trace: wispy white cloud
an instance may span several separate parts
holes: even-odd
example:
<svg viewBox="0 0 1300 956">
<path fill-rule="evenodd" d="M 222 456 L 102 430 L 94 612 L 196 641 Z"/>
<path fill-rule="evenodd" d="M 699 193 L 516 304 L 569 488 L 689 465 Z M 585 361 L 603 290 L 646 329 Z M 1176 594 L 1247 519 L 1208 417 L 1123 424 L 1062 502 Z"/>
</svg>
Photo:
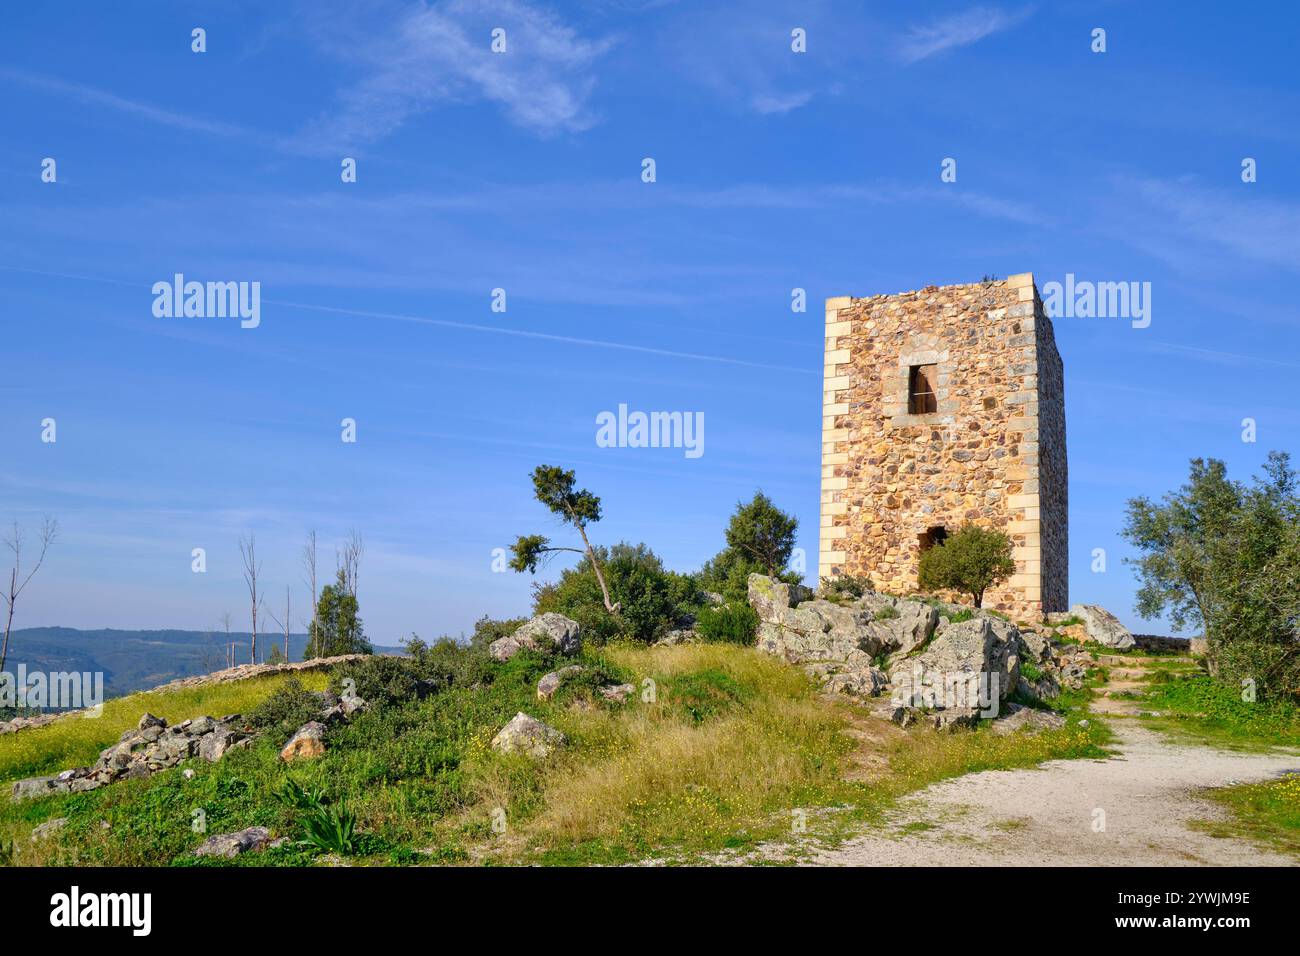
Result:
<svg viewBox="0 0 1300 956">
<path fill-rule="evenodd" d="M 110 109 L 161 125 L 182 130 L 222 136 L 249 136 L 249 131 L 239 126 L 177 112 L 120 96 L 98 88 L 36 73 L 12 69 L 0 69 L 1 78 L 35 89 L 74 99 L 82 103 Z"/>
<path fill-rule="evenodd" d="M 1137 193 L 1145 203 L 1145 235 L 1175 242 L 1167 251 L 1176 262 L 1189 244 L 1226 250 L 1245 260 L 1295 271 L 1300 268 L 1300 204 L 1253 196 L 1248 185 L 1239 185 L 1230 190 L 1209 190 L 1190 180 L 1170 181 L 1143 179 L 1135 182 Z"/>
<path fill-rule="evenodd" d="M 762 94 L 754 96 L 751 101 L 753 107 L 756 112 L 766 115 L 786 113 L 803 106 L 810 102 L 814 93 L 806 91 L 787 94 Z"/>
<path fill-rule="evenodd" d="M 1149 342 L 1142 345 L 1148 351 L 1172 354 L 1217 364 L 1223 364 L 1236 367 L 1246 367 L 1263 365 L 1300 370 L 1300 362 L 1268 356 L 1249 355 L 1222 350 L 1165 342 Z"/>
<path fill-rule="evenodd" d="M 1013 27 L 1028 17 L 1033 11 L 1029 8 L 1015 12 L 982 6 L 926 24 L 912 27 L 898 45 L 897 54 L 905 63 L 912 63 L 932 57 L 953 49 L 971 45 L 989 36 Z"/>
<path fill-rule="evenodd" d="M 585 130 L 597 122 L 588 102 L 596 81 L 591 68 L 615 44 L 612 38 L 586 39 L 552 13 L 519 0 L 448 0 L 434 5 L 421 5 L 397 14 L 394 21 L 377 38 L 358 45 L 326 44 L 327 51 L 346 55 L 361 65 L 363 76 L 340 95 L 338 105 L 314 121 L 297 138 L 299 145 L 355 144 L 384 137 L 415 116 L 439 104 L 484 101 L 497 104 L 511 122 L 541 134 Z M 505 29 L 506 52 L 494 53 L 490 47 L 493 29 Z"/>
<path fill-rule="evenodd" d="M 862 12 L 849 5 L 836 5 L 828 0 L 807 0 L 798 7 L 798 16 L 792 19 L 788 10 L 759 2 L 747 5 L 742 15 L 729 4 L 692 4 L 662 18 L 651 56 L 676 65 L 662 81 L 669 84 L 674 76 L 685 79 L 684 92 L 693 98 L 701 90 L 737 111 L 765 116 L 783 116 L 806 106 L 819 97 L 841 93 L 843 80 L 860 48 L 837 41 L 840 36 L 867 33 Z M 794 52 L 792 31 L 796 26 L 804 31 L 805 52 Z"/>
<path fill-rule="evenodd" d="M 815 369 L 755 362 L 728 356 L 703 354 L 596 339 L 555 334 L 475 323 L 431 318 L 406 314 L 344 308 L 314 304 L 263 299 L 264 303 L 328 313 L 366 318 L 382 319 L 496 335 L 523 338 L 564 344 L 631 352 L 689 360 L 810 375 Z"/>
</svg>

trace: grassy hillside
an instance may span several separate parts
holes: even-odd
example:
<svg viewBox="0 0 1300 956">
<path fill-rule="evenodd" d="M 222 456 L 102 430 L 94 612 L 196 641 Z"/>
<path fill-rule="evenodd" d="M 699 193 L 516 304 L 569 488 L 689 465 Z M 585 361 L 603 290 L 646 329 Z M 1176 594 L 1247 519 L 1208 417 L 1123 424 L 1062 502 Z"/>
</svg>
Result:
<svg viewBox="0 0 1300 956">
<path fill-rule="evenodd" d="M 816 829 L 821 819 L 872 820 L 896 797 L 945 776 L 988 767 L 1024 765 L 1055 757 L 1099 756 L 1107 734 L 1097 721 L 1080 728 L 1073 712 L 1065 729 L 1004 738 L 984 729 L 948 734 L 902 730 L 847 703 L 819 697 L 802 671 L 743 646 L 699 645 L 667 648 L 617 647 L 585 650 L 580 662 L 589 670 L 547 702 L 536 699 L 536 681 L 560 662 L 526 652 L 503 664 L 467 648 L 454 661 L 463 676 L 425 699 L 394 700 L 330 731 L 325 757 L 287 766 L 277 759 L 283 740 L 274 734 L 213 764 L 189 761 L 194 777 L 187 781 L 179 768 L 76 795 L 57 795 L 22 804 L 0 803 L 0 839 L 15 841 L 15 862 L 126 865 L 306 865 L 324 859 L 321 847 L 300 845 L 310 822 L 302 806 L 275 798 L 289 780 L 321 797 L 336 820 L 353 820 L 358 834 L 346 852 L 357 864 L 616 863 L 655 857 L 682 859 L 790 835 L 793 809 L 807 809 Z M 0 738 L 0 776 L 13 777 L 84 761 L 146 708 L 138 696 L 109 711 L 96 733 L 57 725 Z M 170 719 L 249 710 L 279 685 L 274 679 L 188 691 L 147 705 Z M 490 747 L 491 738 L 519 710 L 564 731 L 569 743 L 545 761 L 499 754 Z M 209 834 L 261 825 L 290 840 L 285 846 L 218 863 L 189 856 L 204 836 L 192 828 L 198 810 Z M 625 704 L 610 704 L 593 691 L 597 683 L 613 679 L 634 683 L 639 691 Z M 33 844 L 28 837 L 35 824 L 56 817 L 69 819 L 59 835 Z"/>
<path fill-rule="evenodd" d="M 234 682 L 162 692 L 145 692 L 115 699 L 106 703 L 99 718 L 72 716 L 45 726 L 0 737 L 0 781 L 11 781 L 19 778 L 54 774 L 64 769 L 92 764 L 103 749 L 117 741 L 125 730 L 135 728 L 142 713 L 148 712 L 174 723 L 200 715 L 218 716 L 247 712 L 284 684 L 286 677 L 277 675 Z M 328 679 L 324 673 L 307 671 L 297 674 L 299 681 L 313 689 L 323 689 Z"/>
<path fill-rule="evenodd" d="M 248 663 L 251 634 L 243 632 L 168 630 L 82 630 L 64 627 L 23 628 L 13 632 L 6 669 L 15 674 L 20 663 L 30 671 L 104 672 L 106 696 L 114 697 L 153 687 L 174 680 L 225 668 L 227 638 L 236 644 L 236 663 Z M 274 646 L 283 648 L 283 635 L 259 633 L 259 659 Z M 290 634 L 290 658 L 301 661 L 306 644 L 306 634 Z M 396 652 L 396 648 L 376 647 L 378 652 Z"/>
</svg>

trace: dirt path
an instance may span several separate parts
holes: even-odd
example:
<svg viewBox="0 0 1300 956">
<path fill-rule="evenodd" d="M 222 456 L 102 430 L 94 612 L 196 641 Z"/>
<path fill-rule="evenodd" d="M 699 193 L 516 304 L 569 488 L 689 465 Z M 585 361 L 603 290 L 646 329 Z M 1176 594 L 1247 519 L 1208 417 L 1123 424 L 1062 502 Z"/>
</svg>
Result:
<svg viewBox="0 0 1300 956">
<path fill-rule="evenodd" d="M 1296 860 L 1241 841 L 1213 837 L 1188 826 L 1194 820 L 1223 819 L 1222 808 L 1196 795 L 1197 789 L 1268 780 L 1285 772 L 1300 772 L 1300 755 L 1239 753 L 1174 742 L 1137 724 L 1138 702 L 1109 695 L 1140 689 L 1144 675 L 1142 665 L 1113 674 L 1109 692 L 1096 697 L 1093 709 L 1111 722 L 1117 737 L 1117 755 L 1108 759 L 1052 761 L 1033 769 L 980 772 L 931 786 L 906 802 L 892 815 L 887 829 L 856 838 L 832 850 L 817 850 L 799 862 L 822 866 L 1189 865 L 1296 865 Z M 1128 658 L 1115 658 L 1114 664 L 1132 668 Z"/>
</svg>

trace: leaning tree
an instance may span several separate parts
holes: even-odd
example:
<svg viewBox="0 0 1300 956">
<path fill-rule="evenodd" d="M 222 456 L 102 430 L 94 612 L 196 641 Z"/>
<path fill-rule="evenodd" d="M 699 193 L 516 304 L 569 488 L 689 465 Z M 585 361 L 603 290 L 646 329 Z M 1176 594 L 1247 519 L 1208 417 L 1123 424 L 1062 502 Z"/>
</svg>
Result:
<svg viewBox="0 0 1300 956">
<path fill-rule="evenodd" d="M 620 604 L 612 602 L 600 564 L 586 533 L 587 525 L 601 519 L 601 500 L 586 489 L 575 489 L 575 472 L 555 466 L 542 465 L 533 470 L 532 477 L 536 498 L 563 522 L 572 526 L 578 531 L 583 543 L 583 549 L 552 545 L 547 537 L 540 535 L 520 536 L 512 547 L 513 557 L 509 565 L 518 572 L 527 571 L 535 573 L 539 564 L 551 553 L 566 551 L 585 555 L 592 567 L 601 589 L 606 610 L 614 615 L 620 611 Z"/>
</svg>

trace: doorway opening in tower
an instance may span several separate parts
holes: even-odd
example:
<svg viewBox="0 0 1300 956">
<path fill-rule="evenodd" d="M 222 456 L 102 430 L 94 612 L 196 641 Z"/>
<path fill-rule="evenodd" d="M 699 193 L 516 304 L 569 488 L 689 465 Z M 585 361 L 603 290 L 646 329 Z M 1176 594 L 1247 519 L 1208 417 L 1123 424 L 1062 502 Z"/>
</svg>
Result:
<svg viewBox="0 0 1300 956">
<path fill-rule="evenodd" d="M 919 548 L 922 553 L 937 545 L 943 544 L 949 534 L 944 526 L 935 526 L 929 528 L 924 532 L 918 536 L 919 542 Z"/>
</svg>

